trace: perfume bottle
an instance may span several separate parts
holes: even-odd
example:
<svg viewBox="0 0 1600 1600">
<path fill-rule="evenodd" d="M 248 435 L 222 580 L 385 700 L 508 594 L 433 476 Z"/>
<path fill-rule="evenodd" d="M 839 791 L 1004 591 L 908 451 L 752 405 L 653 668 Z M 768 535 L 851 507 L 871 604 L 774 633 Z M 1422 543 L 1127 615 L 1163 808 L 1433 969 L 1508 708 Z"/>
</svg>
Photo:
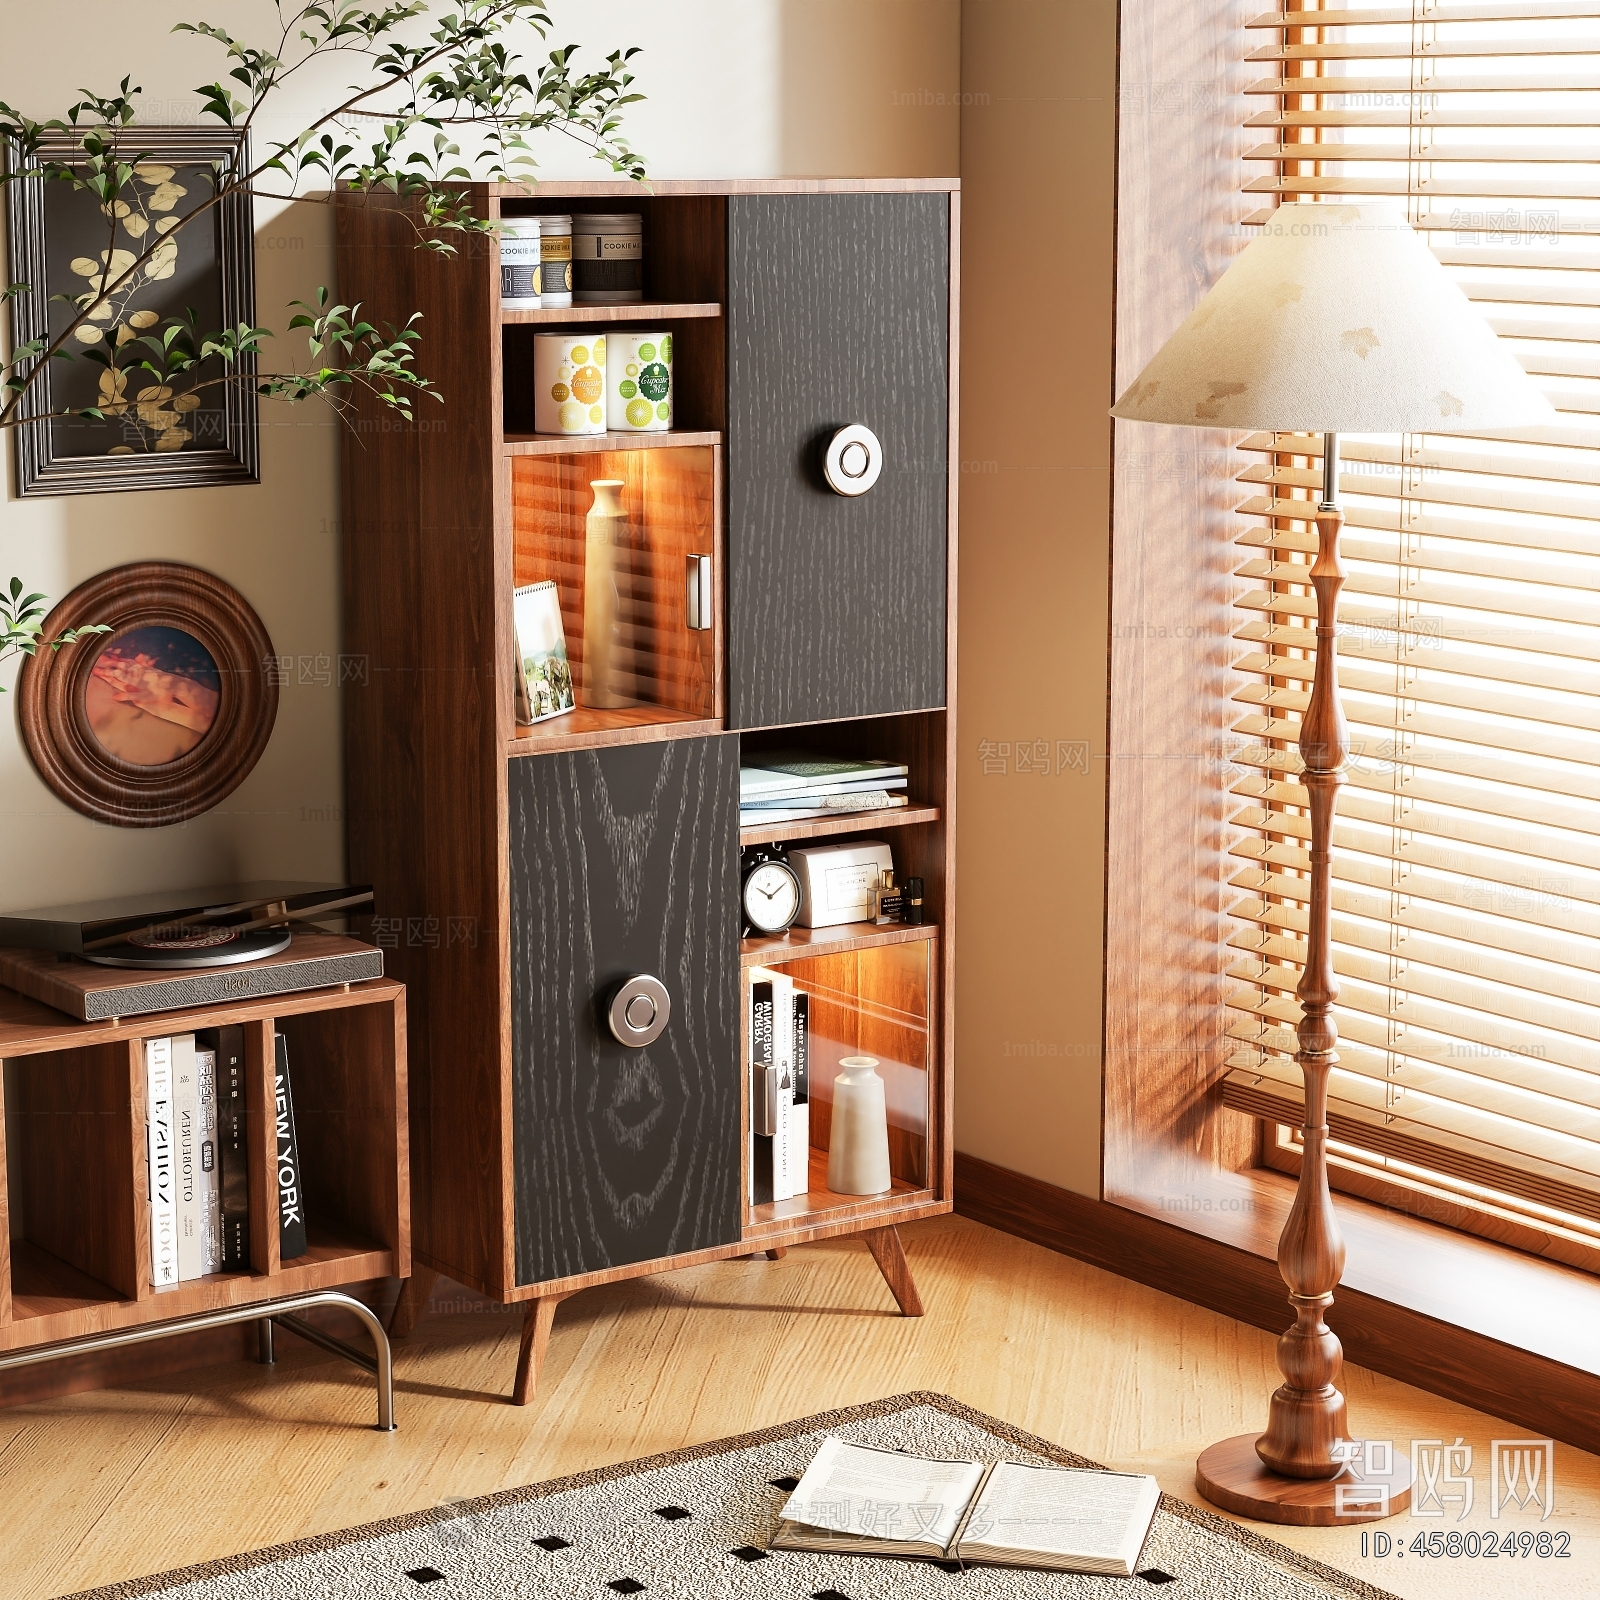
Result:
<svg viewBox="0 0 1600 1600">
<path fill-rule="evenodd" d="M 920 877 L 907 877 L 901 887 L 903 898 L 902 920 L 908 925 L 921 926 L 924 921 L 923 898 L 924 894 L 924 883 Z"/>
<path fill-rule="evenodd" d="M 902 918 L 904 899 L 902 891 L 896 886 L 892 869 L 883 869 L 879 883 L 873 890 L 872 906 L 874 923 L 881 926 L 899 922 Z"/>
</svg>

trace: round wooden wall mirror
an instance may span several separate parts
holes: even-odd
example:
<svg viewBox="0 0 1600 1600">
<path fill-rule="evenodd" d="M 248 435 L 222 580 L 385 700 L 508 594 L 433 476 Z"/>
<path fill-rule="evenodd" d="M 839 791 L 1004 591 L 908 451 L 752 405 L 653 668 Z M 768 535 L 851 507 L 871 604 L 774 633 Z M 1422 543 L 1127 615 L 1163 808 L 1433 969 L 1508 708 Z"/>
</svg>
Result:
<svg viewBox="0 0 1600 1600">
<path fill-rule="evenodd" d="M 185 821 L 211 809 L 235 789 L 255 766 L 272 732 L 279 698 L 274 645 L 254 610 L 232 585 L 198 568 L 172 562 L 141 562 L 106 571 L 80 585 L 58 604 L 44 623 L 42 642 L 91 623 L 110 629 L 54 651 L 44 642 L 18 675 L 18 708 L 23 739 L 38 773 L 60 798 L 82 814 L 116 826 L 157 827 Z"/>
</svg>

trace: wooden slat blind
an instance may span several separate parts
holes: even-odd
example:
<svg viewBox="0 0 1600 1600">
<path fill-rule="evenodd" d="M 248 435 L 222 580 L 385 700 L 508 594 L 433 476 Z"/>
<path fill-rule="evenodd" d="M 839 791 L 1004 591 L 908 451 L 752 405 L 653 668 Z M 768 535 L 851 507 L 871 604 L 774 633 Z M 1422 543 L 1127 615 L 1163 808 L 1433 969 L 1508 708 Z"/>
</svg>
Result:
<svg viewBox="0 0 1600 1600">
<path fill-rule="evenodd" d="M 1261 223 L 1280 198 L 1395 199 L 1563 414 L 1540 430 L 1342 440 L 1347 566 L 1339 677 L 1354 753 L 1335 831 L 1333 923 L 1342 1040 L 1331 1114 L 1335 1140 L 1371 1158 L 1600 1225 L 1600 3 L 1590 0 L 1285 9 L 1249 21 L 1249 60 L 1262 63 L 1245 191 L 1266 203 L 1246 220 Z M 1300 1120 L 1294 996 L 1303 951 L 1309 832 L 1295 744 L 1314 666 L 1311 503 L 1321 479 L 1318 438 L 1259 433 L 1243 439 L 1237 664 L 1232 961 L 1226 1104 L 1282 1124 Z"/>
</svg>

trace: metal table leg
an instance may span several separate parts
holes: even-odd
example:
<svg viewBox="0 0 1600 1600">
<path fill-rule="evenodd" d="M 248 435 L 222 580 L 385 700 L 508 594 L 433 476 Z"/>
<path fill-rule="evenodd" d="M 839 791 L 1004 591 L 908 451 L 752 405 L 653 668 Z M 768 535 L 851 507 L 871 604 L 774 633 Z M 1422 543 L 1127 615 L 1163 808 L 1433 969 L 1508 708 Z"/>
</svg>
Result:
<svg viewBox="0 0 1600 1600">
<path fill-rule="evenodd" d="M 375 1374 L 377 1386 L 377 1430 L 395 1431 L 391 1347 L 381 1321 L 364 1303 L 335 1289 L 303 1293 L 273 1301 L 223 1309 L 166 1322 L 147 1324 L 81 1339 L 0 1354 L 0 1371 L 68 1357 L 143 1343 L 170 1336 L 251 1321 L 258 1322 L 258 1358 L 268 1363 L 274 1359 L 272 1320 L 279 1319 L 291 1330 Z M 363 1321 L 372 1339 L 375 1359 L 301 1320 L 295 1313 L 320 1306 L 340 1306 Z"/>
</svg>

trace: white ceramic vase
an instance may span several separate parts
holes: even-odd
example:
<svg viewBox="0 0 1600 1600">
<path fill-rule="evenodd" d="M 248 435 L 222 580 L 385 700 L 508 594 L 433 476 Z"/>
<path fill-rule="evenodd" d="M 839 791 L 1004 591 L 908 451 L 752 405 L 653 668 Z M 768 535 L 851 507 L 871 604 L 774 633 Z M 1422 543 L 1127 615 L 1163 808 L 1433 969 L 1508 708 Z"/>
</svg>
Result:
<svg viewBox="0 0 1600 1600">
<path fill-rule="evenodd" d="M 840 1060 L 841 1072 L 834 1078 L 828 1173 L 828 1190 L 842 1194 L 873 1195 L 888 1192 L 892 1186 L 889 1151 L 885 1085 L 877 1072 L 878 1058 L 859 1056 Z"/>
<path fill-rule="evenodd" d="M 598 480 L 591 482 L 595 500 L 586 517 L 586 544 L 583 641 L 584 704 L 594 709 L 620 708 L 631 703 L 617 688 L 622 672 L 622 619 L 617 584 L 618 563 L 626 559 L 628 543 L 626 516 L 621 499 L 624 480 Z"/>
</svg>

